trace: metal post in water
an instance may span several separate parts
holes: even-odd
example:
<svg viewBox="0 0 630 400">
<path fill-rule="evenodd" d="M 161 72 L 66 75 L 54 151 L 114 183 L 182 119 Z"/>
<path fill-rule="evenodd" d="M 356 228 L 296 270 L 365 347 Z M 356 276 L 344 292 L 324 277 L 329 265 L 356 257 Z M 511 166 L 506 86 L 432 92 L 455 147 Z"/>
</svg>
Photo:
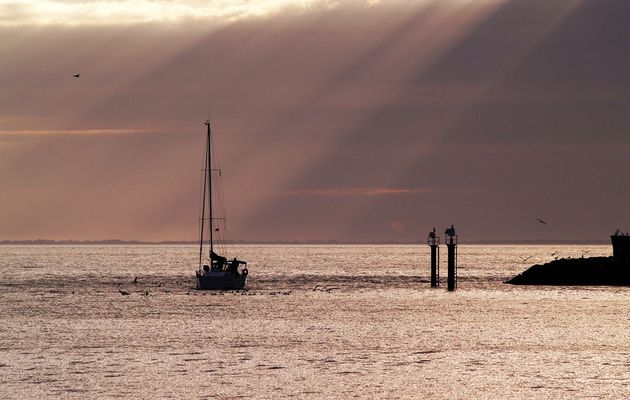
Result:
<svg viewBox="0 0 630 400">
<path fill-rule="evenodd" d="M 445 234 L 445 239 L 447 247 L 448 253 L 448 266 L 447 289 L 449 291 L 454 291 L 457 286 L 457 237 L 453 224 L 451 228 L 446 229 Z"/>
<path fill-rule="evenodd" d="M 431 287 L 439 287 L 439 249 L 440 239 L 438 235 L 437 236 L 434 228 L 429 234 L 427 238 L 427 243 L 431 249 Z"/>
</svg>

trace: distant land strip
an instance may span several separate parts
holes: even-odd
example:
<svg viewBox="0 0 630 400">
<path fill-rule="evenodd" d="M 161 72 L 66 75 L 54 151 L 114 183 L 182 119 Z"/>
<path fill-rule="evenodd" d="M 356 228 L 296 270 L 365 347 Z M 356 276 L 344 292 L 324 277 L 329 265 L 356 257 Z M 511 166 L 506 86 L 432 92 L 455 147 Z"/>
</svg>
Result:
<svg viewBox="0 0 630 400">
<path fill-rule="evenodd" d="M 59 240 L 37 239 L 35 240 L 0 240 L 0 245 L 198 245 L 199 241 L 172 240 L 159 241 L 123 240 L 116 239 L 94 240 Z M 425 239 L 413 241 L 350 241 L 328 240 L 286 241 L 282 240 L 274 241 L 234 240 L 225 243 L 236 245 L 308 245 L 312 244 L 321 245 L 421 245 L 425 244 Z M 473 245 L 602 245 L 609 244 L 610 240 L 554 240 L 541 239 L 537 240 L 500 240 L 466 241 L 460 240 L 458 244 Z"/>
</svg>

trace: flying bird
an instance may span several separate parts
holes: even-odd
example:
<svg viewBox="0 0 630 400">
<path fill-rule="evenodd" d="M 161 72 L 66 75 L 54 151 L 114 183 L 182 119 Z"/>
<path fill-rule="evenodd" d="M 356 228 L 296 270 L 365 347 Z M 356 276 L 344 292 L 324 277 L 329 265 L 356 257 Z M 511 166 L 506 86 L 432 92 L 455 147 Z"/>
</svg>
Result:
<svg viewBox="0 0 630 400">
<path fill-rule="evenodd" d="M 73 77 L 75 78 L 79 78 L 81 74 L 80 73 L 78 74 L 74 74 Z"/>
<path fill-rule="evenodd" d="M 119 289 L 120 294 L 124 296 L 129 295 L 129 293 L 125 291 Z"/>
<path fill-rule="evenodd" d="M 542 223 L 540 224 L 546 224 L 544 225 L 548 224 L 543 220 L 539 218 L 536 218 L 538 222 Z"/>
<path fill-rule="evenodd" d="M 524 262 L 528 261 L 531 257 L 532 258 L 531 254 L 530 256 L 526 257 L 526 258 L 519 256 Z"/>
</svg>

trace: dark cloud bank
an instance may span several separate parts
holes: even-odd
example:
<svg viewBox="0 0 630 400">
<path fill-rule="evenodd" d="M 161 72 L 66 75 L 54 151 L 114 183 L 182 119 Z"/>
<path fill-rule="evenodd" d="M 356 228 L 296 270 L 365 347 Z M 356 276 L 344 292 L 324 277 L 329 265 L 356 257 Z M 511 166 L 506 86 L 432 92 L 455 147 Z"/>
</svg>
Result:
<svg viewBox="0 0 630 400">
<path fill-rule="evenodd" d="M 515 1 L 448 6 L 443 1 L 421 7 L 412 5 L 340 6 L 331 10 L 290 11 L 222 26 L 205 26 L 199 21 L 169 26 L 1 28 L 0 99 L 0 239 L 92 239 L 113 238 L 151 240 L 195 239 L 204 121 L 210 108 L 222 161 L 232 236 L 237 239 L 267 240 L 422 241 L 429 228 L 455 224 L 466 240 L 603 240 L 616 228 L 629 230 L 630 124 L 630 41 L 630 3 L 610 0 L 586 2 L 537 2 Z"/>
</svg>

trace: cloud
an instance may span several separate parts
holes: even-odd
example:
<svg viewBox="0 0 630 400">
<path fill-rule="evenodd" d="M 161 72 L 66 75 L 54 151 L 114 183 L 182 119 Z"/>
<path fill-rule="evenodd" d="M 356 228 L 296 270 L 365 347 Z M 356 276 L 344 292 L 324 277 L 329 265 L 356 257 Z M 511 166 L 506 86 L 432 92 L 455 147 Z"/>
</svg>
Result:
<svg viewBox="0 0 630 400">
<path fill-rule="evenodd" d="M 629 2 L 618 0 L 590 2 L 462 1 L 367 1 L 249 2 L 248 6 L 269 6 L 265 16 L 239 2 L 69 2 L 40 26 L 26 26 L 45 14 L 38 6 L 58 2 L 31 2 L 2 3 L 5 26 L 0 28 L 0 183 L 0 238 L 48 237 L 162 239 L 194 238 L 197 231 L 197 203 L 207 114 L 211 108 L 216 147 L 222 161 L 230 225 L 235 238 L 264 239 L 408 240 L 425 236 L 427 227 L 457 225 L 468 239 L 539 239 L 538 225 L 522 225 L 534 215 L 551 215 L 556 223 L 544 232 L 550 238 L 602 238 L 609 228 L 630 224 L 628 175 L 630 60 L 627 41 Z M 130 7 L 118 25 L 105 5 Z M 173 24 L 161 13 L 168 13 L 188 23 Z M 142 4 L 154 10 L 143 13 Z M 86 24 L 68 28 L 62 24 Z"/>
<path fill-rule="evenodd" d="M 0 137 L 4 136 L 6 137 L 17 136 L 21 137 L 30 136 L 42 136 L 55 135 L 59 136 L 80 135 L 122 135 L 146 133 L 153 133 L 158 130 L 110 128 L 108 129 L 66 129 L 44 130 L 0 130 Z"/>
<path fill-rule="evenodd" d="M 319 189 L 303 190 L 287 191 L 282 194 L 286 195 L 295 196 L 307 195 L 322 196 L 381 196 L 406 194 L 429 193 L 436 191 L 432 188 L 348 188 L 344 189 Z"/>
<path fill-rule="evenodd" d="M 105 0 L 83 1 L 43 0 L 8 0 L 0 4 L 0 26 L 43 25 L 65 25 L 74 26 L 97 25 L 129 25 L 143 23 L 172 23 L 190 20 L 201 20 L 219 22 L 231 22 L 245 18 L 267 15 L 286 8 L 303 9 L 316 6 L 331 9 L 337 4 L 333 1 L 309 0 L 182 0 L 177 1 L 167 0 Z M 364 1 L 365 5 L 372 5 L 375 1 Z"/>
</svg>

